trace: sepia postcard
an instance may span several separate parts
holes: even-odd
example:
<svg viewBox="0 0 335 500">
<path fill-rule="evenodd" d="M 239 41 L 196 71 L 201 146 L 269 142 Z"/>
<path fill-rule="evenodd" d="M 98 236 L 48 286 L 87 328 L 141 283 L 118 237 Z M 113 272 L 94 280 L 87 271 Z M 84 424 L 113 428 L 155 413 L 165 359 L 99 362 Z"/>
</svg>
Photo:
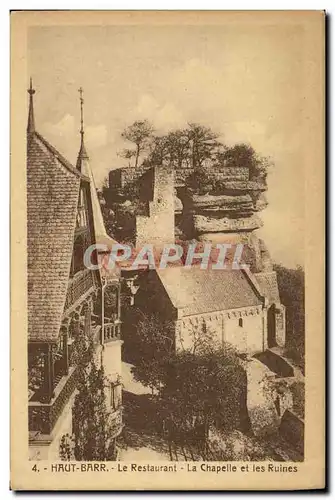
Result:
<svg viewBox="0 0 335 500">
<path fill-rule="evenodd" d="M 325 489 L 325 233 L 325 13 L 321 11 L 17 11 L 11 12 L 11 490 L 296 490 Z"/>
</svg>

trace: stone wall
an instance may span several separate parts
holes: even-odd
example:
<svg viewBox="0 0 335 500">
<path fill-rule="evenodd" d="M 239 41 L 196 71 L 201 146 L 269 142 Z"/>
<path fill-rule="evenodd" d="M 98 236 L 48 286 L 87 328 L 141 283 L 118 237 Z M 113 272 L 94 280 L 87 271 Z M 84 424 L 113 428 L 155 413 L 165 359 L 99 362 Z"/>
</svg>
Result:
<svg viewBox="0 0 335 500">
<path fill-rule="evenodd" d="M 133 167 L 122 167 L 110 171 L 109 176 L 109 185 L 111 189 L 116 188 L 118 189 L 126 187 L 130 183 L 135 182 L 151 167 L 140 165 L 137 168 Z M 242 181 L 249 181 L 249 169 L 245 167 L 236 168 L 215 166 L 217 167 L 209 169 L 210 174 L 215 173 L 216 178 L 221 180 Z M 191 167 L 187 168 L 175 168 L 176 182 L 178 184 L 184 184 L 186 179 L 194 172 L 194 168 Z"/>
<path fill-rule="evenodd" d="M 241 353 L 246 353 L 253 354 L 260 351 L 263 351 L 265 347 L 265 338 L 266 334 L 263 330 L 263 317 L 264 311 L 260 308 L 255 308 L 247 312 L 243 311 L 233 311 L 227 316 L 224 322 L 224 329 L 223 333 L 224 341 L 234 346 Z"/>
<path fill-rule="evenodd" d="M 136 181 L 149 169 L 141 166 L 136 167 L 138 168 L 131 167 L 125 168 L 120 168 L 110 171 L 109 176 L 109 187 L 113 190 L 122 189 L 126 187 L 130 184 Z"/>
<path fill-rule="evenodd" d="M 239 352 L 252 354 L 264 350 L 266 347 L 265 336 L 266 338 L 264 316 L 265 312 L 261 306 L 225 311 L 218 311 L 185 317 L 181 317 L 176 323 L 176 349 L 181 350 L 195 347 L 193 342 L 198 342 L 201 335 L 206 334 L 212 337 L 219 347 L 228 342 Z"/>
<path fill-rule="evenodd" d="M 246 181 L 250 180 L 249 179 L 249 169 L 245 167 L 221 167 L 216 168 L 216 167 L 211 169 L 211 173 L 215 172 L 215 175 L 216 179 L 223 180 Z"/>
<path fill-rule="evenodd" d="M 252 431 L 255 436 L 264 436 L 268 434 L 272 434 L 276 432 L 280 424 L 280 418 L 276 409 L 275 403 L 270 392 L 268 385 L 269 378 L 274 378 L 276 374 L 271 374 L 270 370 L 262 363 L 256 359 L 252 358 L 246 362 L 247 384 L 247 407 Z"/>
</svg>

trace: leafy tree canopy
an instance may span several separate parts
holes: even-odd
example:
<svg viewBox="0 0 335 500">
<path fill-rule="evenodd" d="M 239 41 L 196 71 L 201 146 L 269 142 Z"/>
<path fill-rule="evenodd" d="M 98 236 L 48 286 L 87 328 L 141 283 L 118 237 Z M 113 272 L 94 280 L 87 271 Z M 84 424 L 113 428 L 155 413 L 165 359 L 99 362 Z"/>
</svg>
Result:
<svg viewBox="0 0 335 500">
<path fill-rule="evenodd" d="M 189 350 L 182 351 L 169 359 L 165 364 L 162 396 L 166 418 L 185 426 L 196 419 L 201 423 L 206 425 L 213 424 L 226 429 L 235 429 L 240 426 L 241 412 L 245 399 L 246 383 L 246 376 L 238 358 L 234 352 L 227 347 L 216 350 L 209 349 L 194 353 Z"/>
<path fill-rule="evenodd" d="M 124 158 L 129 160 L 134 157 L 135 159 L 135 167 L 139 166 L 138 165 L 140 154 L 144 152 L 148 147 L 151 138 L 153 133 L 153 128 L 151 124 L 146 120 L 136 121 L 131 125 L 126 128 L 121 134 L 122 138 L 129 142 L 133 143 L 136 147 L 133 149 L 125 149 L 119 154 Z"/>
<path fill-rule="evenodd" d="M 225 145 L 220 139 L 219 135 L 209 127 L 196 123 L 188 123 L 187 128 L 174 130 L 164 135 L 155 135 L 153 127 L 148 121 L 136 121 L 122 132 L 121 137 L 135 145 L 135 149 L 125 149 L 119 155 L 129 160 L 134 159 L 134 167 L 139 166 L 139 157 L 143 158 L 142 164 L 149 166 L 158 164 L 165 160 L 171 162 L 176 168 L 192 168 L 198 173 L 203 169 L 208 172 L 208 166 L 217 167 L 221 166 L 232 167 L 248 167 L 250 172 L 249 176 L 251 180 L 266 180 L 267 173 L 272 164 L 269 158 L 259 155 L 250 144 L 241 143 L 230 146 Z"/>
<path fill-rule="evenodd" d="M 160 407 L 163 419 L 173 427 L 177 426 L 185 428 L 194 425 L 195 419 L 204 426 L 214 422 L 224 428 L 233 429 L 239 426 L 243 405 L 245 404 L 246 378 L 245 372 L 238 357 L 233 349 L 227 345 L 223 348 L 218 346 L 213 339 L 213 333 L 202 324 L 190 333 L 191 345 L 176 353 L 171 334 L 171 324 L 162 322 L 157 316 L 149 316 L 139 320 L 134 348 L 138 353 L 138 360 L 133 370 L 133 374 L 136 380 L 154 389 L 161 399 Z"/>
</svg>

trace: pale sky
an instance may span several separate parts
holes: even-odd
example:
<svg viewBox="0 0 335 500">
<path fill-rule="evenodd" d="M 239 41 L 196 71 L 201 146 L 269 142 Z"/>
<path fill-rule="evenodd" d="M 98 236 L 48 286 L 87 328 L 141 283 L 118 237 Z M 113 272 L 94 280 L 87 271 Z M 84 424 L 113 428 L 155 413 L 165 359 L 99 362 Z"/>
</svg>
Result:
<svg viewBox="0 0 335 500">
<path fill-rule="evenodd" d="M 146 118 L 152 122 L 158 133 L 185 126 L 190 120 L 209 126 L 219 133 L 225 143 L 248 142 L 261 154 L 271 156 L 275 165 L 268 179 L 268 208 L 260 214 L 265 224 L 261 231 L 275 262 L 290 266 L 303 265 L 304 163 L 304 136 L 302 132 L 302 113 L 305 96 L 306 61 L 303 50 L 304 30 L 298 25 L 268 25 L 258 26 L 246 24 L 237 26 L 166 26 L 38 27 L 30 28 L 28 42 L 29 51 L 28 76 L 32 76 L 35 89 L 35 120 L 37 130 L 43 135 L 72 162 L 75 162 L 79 146 L 79 87 L 83 86 L 85 103 L 85 138 L 93 172 L 98 186 L 110 170 L 126 164 L 116 153 L 127 145 L 119 138 L 123 128 L 137 119 Z"/>
</svg>

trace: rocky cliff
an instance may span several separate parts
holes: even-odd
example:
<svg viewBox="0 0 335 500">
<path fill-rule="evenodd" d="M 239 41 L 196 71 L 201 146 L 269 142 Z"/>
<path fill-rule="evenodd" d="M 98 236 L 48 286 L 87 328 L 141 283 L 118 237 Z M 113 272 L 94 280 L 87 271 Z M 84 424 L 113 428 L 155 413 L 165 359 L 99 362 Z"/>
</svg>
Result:
<svg viewBox="0 0 335 500">
<path fill-rule="evenodd" d="M 214 243 L 223 242 L 234 244 L 244 243 L 243 259 L 249 264 L 252 273 L 259 274 L 262 285 L 266 279 L 267 274 L 271 273 L 271 291 L 268 295 L 271 302 L 278 302 L 279 298 L 276 279 L 273 275 L 272 261 L 265 244 L 258 236 L 257 231 L 262 225 L 260 213 L 267 205 L 265 193 L 267 189 L 266 176 L 251 177 L 248 167 L 227 167 L 223 165 L 210 166 L 200 172 L 190 168 L 175 168 L 174 173 L 174 206 L 175 240 L 195 240 Z M 143 207 L 152 204 L 154 188 L 153 170 L 142 167 L 137 169 L 131 168 L 122 168 L 109 172 L 109 187 L 106 198 L 117 219 L 119 213 L 123 216 L 124 205 L 128 206 L 127 217 L 130 212 L 134 220 L 131 224 L 134 228 L 134 245 L 138 239 L 136 233 L 137 219 L 143 215 L 150 216 L 148 211 L 143 212 Z M 120 231 L 117 237 L 122 240 L 122 221 L 118 225 Z M 171 202 L 168 209 L 173 210 Z"/>
</svg>

